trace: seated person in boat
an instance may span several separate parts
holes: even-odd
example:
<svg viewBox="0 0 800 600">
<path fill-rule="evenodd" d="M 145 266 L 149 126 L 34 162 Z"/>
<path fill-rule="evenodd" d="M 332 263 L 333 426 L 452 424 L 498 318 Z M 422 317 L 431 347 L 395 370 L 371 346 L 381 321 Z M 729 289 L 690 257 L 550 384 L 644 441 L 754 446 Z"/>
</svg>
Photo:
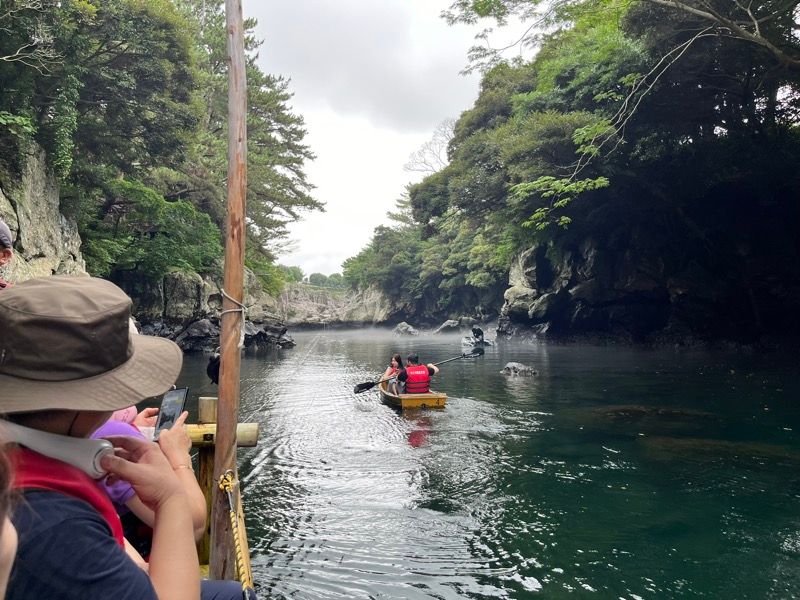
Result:
<svg viewBox="0 0 800 600">
<path fill-rule="evenodd" d="M 387 390 L 391 393 L 397 395 L 399 391 L 397 376 L 403 368 L 403 362 L 400 354 L 394 354 L 391 358 L 389 366 L 384 373 L 381 379 L 387 381 Z"/>
<path fill-rule="evenodd" d="M 139 498 L 153 511 L 155 524 L 148 573 L 137 565 L 126 552 L 121 524 L 110 500 L 87 474 L 75 466 L 20 445 L 7 446 L 15 467 L 13 487 L 21 496 L 11 517 L 20 541 L 7 593 L 7 600 L 53 598 L 80 599 L 91 598 L 196 600 L 201 597 L 200 573 L 187 494 L 171 464 L 157 444 L 126 436 L 111 437 L 116 453 L 102 457 L 100 464 L 111 476 L 129 481 Z M 92 278 L 48 277 L 23 282 L 0 292 L 0 412 L 18 425 L 71 438 L 88 438 L 113 412 L 162 393 L 171 387 L 180 372 L 183 357 L 177 345 L 165 339 L 129 334 L 131 300 L 111 282 Z M 232 586 L 227 598 L 241 598 L 241 585 L 226 581 Z"/>
<path fill-rule="evenodd" d="M 206 501 L 195 476 L 190 455 L 191 442 L 184 423 L 189 413 L 184 411 L 171 428 L 162 431 L 157 442 L 181 482 L 189 501 L 190 513 L 194 530 L 195 540 L 201 539 L 206 527 Z M 129 482 L 122 480 L 114 481 L 100 480 L 97 485 L 109 496 L 122 522 L 125 538 L 142 557 L 148 558 L 151 552 L 152 538 L 152 528 L 155 523 L 155 516 L 152 510 L 142 502 Z M 111 436 L 124 435 L 146 439 L 135 423 L 136 411 L 130 412 L 126 410 L 115 412 L 111 419 L 100 427 L 91 435 L 91 439 L 100 439 Z"/>
<path fill-rule="evenodd" d="M 426 393 L 430 392 L 430 377 L 439 372 L 439 368 L 435 365 L 430 363 L 426 365 L 419 364 L 419 358 L 417 354 L 413 353 L 407 356 L 407 362 L 406 366 L 397 376 L 398 382 L 403 385 L 403 393 L 407 394 Z"/>
</svg>

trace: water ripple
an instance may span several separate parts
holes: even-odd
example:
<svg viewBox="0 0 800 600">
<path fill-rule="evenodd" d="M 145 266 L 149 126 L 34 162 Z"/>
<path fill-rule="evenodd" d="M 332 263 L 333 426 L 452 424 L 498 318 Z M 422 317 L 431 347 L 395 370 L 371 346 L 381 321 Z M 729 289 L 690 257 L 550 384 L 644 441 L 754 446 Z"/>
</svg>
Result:
<svg viewBox="0 0 800 600">
<path fill-rule="evenodd" d="M 624 349 L 506 345 L 489 349 L 481 360 L 448 362 L 435 383 L 450 395 L 446 410 L 402 414 L 382 404 L 376 391 L 353 395 L 353 385 L 378 378 L 391 352 L 414 350 L 434 361 L 459 353 L 458 338 L 450 348 L 447 337 L 408 339 L 329 332 L 298 334 L 296 350 L 243 359 L 242 416 L 261 425 L 259 446 L 240 450 L 243 495 L 258 592 L 269 598 L 425 599 L 566 597 L 631 598 L 673 597 L 800 598 L 800 416 L 796 405 L 780 400 L 800 395 L 789 370 L 754 376 L 755 388 L 737 381 L 741 395 L 729 402 L 717 392 L 733 376 L 723 360 L 707 361 L 704 355 L 643 354 Z M 536 366 L 538 377 L 512 380 L 498 374 L 509 359 Z M 764 397 L 777 386 L 784 390 L 780 399 Z"/>
</svg>

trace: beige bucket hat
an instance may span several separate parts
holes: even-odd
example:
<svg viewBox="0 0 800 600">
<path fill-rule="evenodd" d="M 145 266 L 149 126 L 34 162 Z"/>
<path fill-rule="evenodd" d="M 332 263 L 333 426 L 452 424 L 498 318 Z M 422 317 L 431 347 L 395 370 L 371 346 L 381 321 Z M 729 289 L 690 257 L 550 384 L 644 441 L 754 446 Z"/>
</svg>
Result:
<svg viewBox="0 0 800 600">
<path fill-rule="evenodd" d="M 182 364 L 182 352 L 177 345 L 167 339 L 131 334 L 128 328 L 132 301 L 120 288 L 103 279 L 55 276 L 25 281 L 0 292 L 0 414 L 55 409 L 113 411 L 135 404 L 146 398 L 159 395 L 169 389 L 177 378 Z"/>
</svg>

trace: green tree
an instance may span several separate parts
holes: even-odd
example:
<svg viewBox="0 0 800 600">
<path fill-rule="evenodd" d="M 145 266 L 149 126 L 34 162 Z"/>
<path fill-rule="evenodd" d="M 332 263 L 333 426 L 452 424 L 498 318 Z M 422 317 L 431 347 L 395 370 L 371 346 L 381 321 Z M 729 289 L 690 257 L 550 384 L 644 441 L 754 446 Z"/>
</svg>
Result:
<svg viewBox="0 0 800 600">
<path fill-rule="evenodd" d="M 328 282 L 328 277 L 321 273 L 312 273 L 308 278 L 308 283 L 315 286 L 322 287 L 326 287 Z"/>
<path fill-rule="evenodd" d="M 188 203 L 223 229 L 227 162 L 226 139 L 227 71 L 223 3 L 219 0 L 65 0 L 13 0 L 0 6 L 0 90 L 0 166 L 20 168 L 20 152 L 29 137 L 42 144 L 56 173 L 62 178 L 62 211 L 77 217 L 92 271 L 105 274 L 130 269 L 125 241 L 107 231 L 107 218 L 128 213 L 130 201 L 126 194 L 112 194 L 116 181 L 136 182 L 171 204 L 156 221 Z M 287 81 L 261 72 L 255 59 L 260 42 L 251 35 L 255 20 L 246 21 L 249 153 L 247 261 L 267 289 L 279 290 L 284 274 L 274 263 L 274 253 L 281 248 L 289 224 L 305 211 L 323 209 L 314 198 L 303 167 L 313 155 L 303 141 L 305 134 L 302 118 L 292 113 Z M 178 255 L 172 267 L 183 268 L 187 262 Z"/>
<path fill-rule="evenodd" d="M 284 280 L 288 282 L 295 283 L 299 283 L 303 281 L 305 276 L 301 268 L 297 266 L 290 266 L 278 265 L 282 272 Z"/>
<path fill-rule="evenodd" d="M 742 252 L 751 256 L 793 256 L 786 225 L 794 222 L 790 188 L 797 179 L 792 166 L 800 157 L 798 76 L 793 66 L 763 44 L 724 31 L 676 2 L 592 0 L 551 4 L 543 29 L 534 30 L 540 50 L 530 62 L 496 63 L 485 72 L 477 101 L 456 123 L 448 149 L 448 165 L 408 188 L 408 198 L 395 229 L 379 228 L 364 251 L 345 262 L 344 278 L 355 287 L 380 286 L 397 304 L 428 318 L 460 314 L 477 307 L 499 309 L 512 256 L 524 249 L 546 242 L 549 255 L 562 262 L 580 253 L 587 242 L 631 249 L 666 272 L 684 265 L 720 261 L 734 274 L 743 270 Z M 546 5 L 526 0 L 455 1 L 450 18 L 456 20 L 531 18 Z M 766 39 L 789 35 L 785 16 L 797 3 L 764 5 L 753 11 Z M 749 28 L 740 3 L 713 6 L 720 16 L 738 14 L 741 27 Z M 397 247 L 409 253 L 400 260 L 386 249 Z M 796 37 L 778 49 L 789 54 L 798 41 Z M 782 23 L 769 33 L 765 24 L 773 19 Z M 768 227 L 785 233 L 769 237 Z M 398 266 L 411 267 L 393 276 Z M 766 267 L 776 278 L 780 269 Z"/>
<path fill-rule="evenodd" d="M 104 186 L 105 195 L 113 201 L 107 203 L 109 209 L 102 217 L 84 225 L 93 232 L 82 248 L 88 269 L 97 275 L 110 276 L 126 271 L 136 271 L 153 280 L 157 280 L 171 270 L 176 269 L 203 273 L 209 270 L 214 262 L 222 256 L 218 231 L 207 215 L 198 212 L 191 204 L 182 201 L 168 202 L 156 192 L 140 183 L 115 179 Z"/>
<path fill-rule="evenodd" d="M 341 273 L 334 273 L 329 275 L 327 285 L 332 288 L 341 288 L 346 286 L 345 282 L 343 277 Z"/>
<path fill-rule="evenodd" d="M 261 42 L 252 35 L 257 21 L 247 18 L 245 25 L 246 72 L 248 93 L 248 180 L 247 200 L 249 240 L 266 260 L 271 261 L 288 234 L 287 225 L 299 219 L 305 211 L 323 210 L 323 205 L 311 196 L 312 187 L 305 174 L 305 163 L 313 158 L 313 154 L 303 140 L 306 134 L 303 118 L 290 111 L 291 94 L 286 80 L 264 73 L 257 65 L 256 58 Z M 204 127 L 196 143 L 190 150 L 191 159 L 179 167 L 178 174 L 165 179 L 167 185 L 166 194 L 187 198 L 222 225 L 224 218 L 224 187 L 227 164 L 227 73 L 224 4 L 221 0 L 180 0 L 179 4 L 195 32 L 205 106 Z"/>
</svg>

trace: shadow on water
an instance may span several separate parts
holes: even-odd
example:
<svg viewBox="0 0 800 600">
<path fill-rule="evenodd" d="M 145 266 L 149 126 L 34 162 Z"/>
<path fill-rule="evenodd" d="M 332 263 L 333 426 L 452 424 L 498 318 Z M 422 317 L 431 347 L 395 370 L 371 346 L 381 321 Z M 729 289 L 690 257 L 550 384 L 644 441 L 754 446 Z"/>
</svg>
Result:
<svg viewBox="0 0 800 600">
<path fill-rule="evenodd" d="M 800 411 L 796 361 L 783 357 L 605 347 L 502 344 L 486 349 L 485 357 L 445 364 L 434 385 L 449 395 L 445 410 L 401 413 L 381 403 L 377 390 L 354 396 L 353 385 L 378 378 L 393 352 L 417 351 L 424 362 L 436 362 L 461 354 L 460 335 L 396 338 L 381 331 L 297 333 L 297 348 L 242 360 L 242 419 L 261 423 L 259 447 L 239 451 L 254 569 L 263 595 L 274 598 L 471 598 L 582 597 L 667 597 L 786 598 L 800 595 Z M 215 392 L 204 380 L 205 358 L 189 356 L 181 380 L 197 395 Z M 499 371 L 510 360 L 530 365 L 539 372 L 534 377 L 507 377 Z"/>
</svg>

